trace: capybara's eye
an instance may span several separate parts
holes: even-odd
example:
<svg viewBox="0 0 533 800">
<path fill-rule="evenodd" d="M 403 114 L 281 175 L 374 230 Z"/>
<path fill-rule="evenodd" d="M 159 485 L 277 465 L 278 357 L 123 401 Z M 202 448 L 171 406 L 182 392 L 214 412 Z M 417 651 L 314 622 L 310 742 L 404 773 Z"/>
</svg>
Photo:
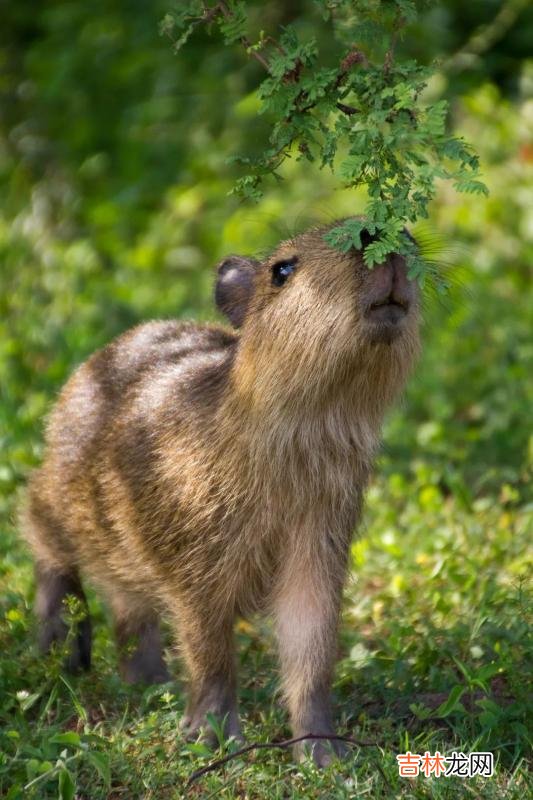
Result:
<svg viewBox="0 0 533 800">
<path fill-rule="evenodd" d="M 273 265 L 272 270 L 272 282 L 274 286 L 279 287 L 283 286 L 286 281 L 294 271 L 297 263 L 297 257 L 290 258 L 292 259 L 280 261 Z"/>
</svg>

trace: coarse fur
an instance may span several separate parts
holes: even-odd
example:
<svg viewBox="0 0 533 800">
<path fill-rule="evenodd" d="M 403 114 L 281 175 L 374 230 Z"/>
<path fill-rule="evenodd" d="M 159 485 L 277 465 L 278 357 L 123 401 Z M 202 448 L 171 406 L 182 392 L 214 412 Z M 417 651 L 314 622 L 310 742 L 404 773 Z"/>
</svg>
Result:
<svg viewBox="0 0 533 800">
<path fill-rule="evenodd" d="M 166 680 L 157 620 L 163 614 L 171 623 L 190 677 L 190 699 L 185 724 L 191 736 L 204 728 L 208 711 L 225 719 L 226 733 L 239 736 L 232 632 L 235 616 L 259 612 L 273 614 L 279 646 L 283 687 L 295 735 L 333 732 L 329 691 L 336 650 L 336 632 L 350 540 L 360 514 L 363 493 L 379 441 L 383 415 L 403 387 L 419 348 L 419 297 L 398 255 L 369 271 L 360 252 L 339 253 L 324 242 L 324 229 L 314 229 L 283 243 L 263 262 L 240 258 L 228 259 L 219 268 L 217 303 L 239 329 L 165 321 L 139 325 L 93 355 L 74 373 L 62 392 L 48 423 L 46 461 L 31 479 L 22 527 L 35 555 L 42 648 L 61 638 L 61 599 L 70 591 L 83 599 L 80 572 L 102 590 L 114 613 L 123 675 L 128 680 Z M 332 749 L 317 741 L 312 750 L 317 764 L 328 763 Z M 275 284 L 273 270 L 288 262 L 291 272 L 282 285 Z M 88 666 L 87 644 L 70 666 Z M 133 654 L 125 645 L 133 636 L 137 641 Z"/>
</svg>

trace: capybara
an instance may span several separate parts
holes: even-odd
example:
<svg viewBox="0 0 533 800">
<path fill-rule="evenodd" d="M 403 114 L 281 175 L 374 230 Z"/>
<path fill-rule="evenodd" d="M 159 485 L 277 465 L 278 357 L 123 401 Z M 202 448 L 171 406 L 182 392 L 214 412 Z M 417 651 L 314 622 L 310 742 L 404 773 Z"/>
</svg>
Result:
<svg viewBox="0 0 533 800">
<path fill-rule="evenodd" d="M 41 647 L 65 636 L 63 600 L 71 593 L 84 600 L 80 574 L 101 590 L 113 613 L 124 680 L 152 682 L 168 680 L 159 633 L 159 617 L 169 620 L 187 669 L 190 689 L 184 727 L 191 737 L 207 729 L 207 712 L 223 720 L 226 734 L 239 736 L 233 632 L 235 618 L 258 612 L 272 615 L 279 649 L 282 686 L 295 738 L 307 733 L 333 735 L 330 687 L 335 660 L 338 621 L 350 542 L 361 512 L 362 497 L 379 443 L 384 413 L 402 389 L 419 350 L 419 294 L 398 254 L 369 270 L 360 251 L 339 252 L 324 241 L 325 228 L 315 228 L 282 243 L 264 260 L 232 256 L 218 266 L 215 299 L 234 327 L 173 321 L 147 322 L 125 333 L 82 363 L 64 387 L 47 425 L 45 462 L 30 480 L 22 527 L 35 555 Z M 90 665 L 90 620 L 79 623 L 68 664 L 72 670 Z M 336 740 L 307 743 L 317 765 L 325 765 L 342 746 Z M 302 743 L 295 746 L 298 759 L 308 752 Z"/>
</svg>

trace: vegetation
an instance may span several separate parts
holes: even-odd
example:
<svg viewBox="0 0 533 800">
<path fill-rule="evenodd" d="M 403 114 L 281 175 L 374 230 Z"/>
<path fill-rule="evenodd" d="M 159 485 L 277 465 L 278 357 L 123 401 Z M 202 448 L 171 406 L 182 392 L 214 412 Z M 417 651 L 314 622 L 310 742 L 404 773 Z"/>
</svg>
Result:
<svg viewBox="0 0 533 800">
<path fill-rule="evenodd" d="M 344 52 L 339 64 L 320 66 L 316 37 L 301 42 L 294 26 L 285 26 L 278 40 L 261 30 L 254 44 L 247 35 L 246 3 L 241 0 L 220 0 L 213 5 L 197 0 L 189 0 L 164 18 L 160 29 L 172 38 L 176 29 L 179 36 L 173 43 L 177 53 L 201 23 L 211 28 L 216 22 L 226 45 L 243 44 L 248 55 L 255 58 L 268 73 L 258 90 L 259 113 L 268 115 L 272 125 L 268 148 L 256 159 L 234 155 L 235 160 L 250 169 L 251 173 L 239 178 L 233 191 L 247 199 L 260 199 L 264 177 L 271 175 L 282 181 L 280 166 L 292 155 L 330 169 L 348 187 L 365 186 L 368 196 L 363 219 L 350 218 L 326 233 L 327 242 L 347 253 L 352 247 L 361 248 L 361 233 L 364 228 L 375 238 L 364 250 L 364 261 L 371 267 L 393 252 L 401 252 L 408 260 L 410 276 L 423 278 L 425 265 L 414 242 L 404 235 L 405 225 L 428 216 L 428 204 L 435 194 L 437 178 L 453 180 L 456 190 L 485 195 L 488 189 L 479 179 L 479 160 L 464 140 L 446 133 L 447 100 L 425 103 L 422 98 L 433 71 L 411 60 L 395 61 L 395 49 L 405 26 L 417 20 L 417 5 L 411 0 L 356 0 L 316 0 L 324 21 L 333 23 L 332 30 Z M 370 59 L 376 52 L 382 56 L 380 64 Z"/>
<path fill-rule="evenodd" d="M 426 288 L 423 358 L 402 405 L 388 420 L 383 451 L 369 492 L 364 523 L 352 547 L 352 578 L 346 592 L 336 692 L 340 731 L 378 745 L 355 747 L 352 758 L 319 774 L 311 765 L 295 765 L 283 750 L 263 750 L 236 759 L 185 788 L 189 776 L 216 754 L 184 741 L 177 727 L 183 710 L 182 675 L 175 663 L 176 683 L 156 688 L 128 688 L 119 680 L 106 610 L 94 594 L 89 599 L 97 633 L 93 673 L 72 679 L 60 672 L 61 653 L 43 660 L 36 652 L 31 559 L 16 534 L 15 509 L 28 472 L 41 458 L 43 419 L 66 376 L 87 354 L 132 324 L 154 317 L 213 318 L 211 265 L 228 252 L 257 253 L 312 219 L 333 219 L 362 211 L 367 199 L 362 189 L 339 190 L 334 176 L 293 158 L 280 167 L 284 182 L 271 184 L 253 209 L 228 194 L 243 168 L 225 161 L 232 152 L 260 158 L 269 130 L 268 119 L 257 114 L 262 66 L 197 29 L 177 58 L 156 31 L 169 3 L 42 2 L 29 10 L 11 3 L 3 18 L 0 149 L 0 554 L 0 795 L 12 798 L 269 798 L 523 798 L 532 785 L 526 765 L 531 745 L 531 566 L 533 438 L 528 422 L 532 405 L 533 243 L 533 65 L 525 56 L 533 35 L 533 11 L 518 2 L 442 2 L 422 7 L 417 22 L 397 44 L 398 64 L 409 55 L 426 65 L 438 56 L 441 66 L 427 88 L 429 102 L 449 101 L 455 134 L 475 143 L 490 194 L 486 200 L 440 183 L 430 207 L 430 225 L 413 230 L 451 286 L 444 299 Z M 249 741 L 270 742 L 290 735 L 276 695 L 275 655 L 267 623 L 251 620 L 238 625 L 243 720 Z M 410 752 L 493 751 L 496 765 L 494 778 L 399 778 L 395 755 Z M 326 64 L 339 60 L 327 25 L 309 3 L 249 3 L 251 16 L 270 32 L 291 22 L 303 42 L 315 34 Z"/>
</svg>

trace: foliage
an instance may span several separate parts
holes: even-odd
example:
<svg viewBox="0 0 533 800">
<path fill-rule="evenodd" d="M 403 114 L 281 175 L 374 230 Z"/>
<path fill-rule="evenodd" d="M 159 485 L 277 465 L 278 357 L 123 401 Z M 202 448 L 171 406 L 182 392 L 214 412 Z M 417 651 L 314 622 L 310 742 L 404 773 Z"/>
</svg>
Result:
<svg viewBox="0 0 533 800">
<path fill-rule="evenodd" d="M 266 117 L 257 118 L 257 73 L 263 68 L 253 59 L 239 72 L 240 57 L 197 31 L 178 60 L 157 36 L 157 24 L 169 1 L 131 7 L 99 1 L 42 3 L 6 6 L 0 138 L 0 682 L 0 796 L 45 799 L 74 793 L 81 798 L 182 798 L 187 777 L 213 756 L 202 745 L 185 743 L 178 729 L 184 705 L 180 664 L 173 664 L 176 681 L 162 688 L 129 688 L 118 679 L 110 624 L 103 603 L 91 592 L 90 604 L 95 626 L 94 671 L 71 679 L 60 670 L 61 653 L 43 660 L 36 651 L 31 559 L 16 535 L 16 508 L 27 472 L 41 459 L 43 419 L 71 370 L 91 351 L 135 323 L 155 317 L 212 318 L 212 264 L 229 252 L 259 253 L 308 222 L 352 215 L 361 191 L 340 191 L 327 171 L 312 173 L 293 159 L 282 166 L 285 182 L 268 187 L 254 214 L 227 195 L 239 167 L 223 163 L 222 153 L 253 151 L 269 133 Z M 452 102 L 455 130 L 478 146 L 491 196 L 484 202 L 439 184 L 429 230 L 414 229 L 428 258 L 438 261 L 451 288 L 445 301 L 426 292 L 423 354 L 402 406 L 389 417 L 382 455 L 369 491 L 364 523 L 353 545 L 351 579 L 346 592 L 335 688 L 339 728 L 380 745 L 356 750 L 350 760 L 320 774 L 310 765 L 294 766 L 288 754 L 269 751 L 241 759 L 192 787 L 190 797 L 357 797 L 521 800 L 532 792 L 527 760 L 530 752 L 531 562 L 533 441 L 528 420 L 533 402 L 532 363 L 533 163 L 533 71 L 512 61 L 517 46 L 502 41 L 472 73 L 441 74 L 430 86 L 435 101 L 446 95 Z M 275 661 L 269 627 L 254 620 L 238 625 L 243 720 L 248 740 L 265 741 L 288 736 L 286 716 L 277 703 Z M 394 755 L 409 748 L 412 752 L 491 749 L 497 758 L 493 780 L 399 780 Z M 490 2 L 462 4 L 443 3 L 438 18 L 420 15 L 407 49 L 445 56 L 471 34 L 464 17 L 489 15 Z M 298 4 L 261 4 L 256 7 L 271 31 L 300 11 Z M 299 18 L 298 31 L 316 35 L 322 52 L 335 62 L 329 29 L 305 23 L 308 11 Z M 515 63 L 514 97 L 493 83 L 502 63 Z M 520 23 L 512 34 L 530 43 L 533 30 Z"/>
<path fill-rule="evenodd" d="M 411 277 L 423 276 L 424 262 L 412 240 L 404 235 L 405 224 L 427 217 L 429 201 L 435 196 L 437 179 L 451 179 L 457 191 L 486 195 L 486 188 L 479 178 L 479 160 L 464 140 L 446 133 L 447 102 L 442 99 L 430 105 L 421 98 L 433 71 L 412 61 L 395 62 L 396 42 L 404 26 L 417 20 L 417 3 L 407 0 L 386 3 L 379 0 L 326 0 L 316 2 L 325 20 L 334 19 L 342 43 L 350 47 L 336 67 L 320 66 L 317 40 L 300 41 L 294 26 L 286 26 L 277 41 L 261 30 L 257 42 L 252 44 L 247 34 L 246 4 L 241 0 L 221 1 L 212 6 L 193 0 L 165 16 L 160 31 L 172 37 L 177 30 L 174 48 L 178 52 L 198 25 L 217 23 L 226 46 L 239 42 L 266 68 L 267 76 L 258 89 L 260 112 L 268 115 L 272 124 L 268 148 L 257 158 L 234 157 L 251 171 L 238 180 L 234 192 L 256 201 L 261 197 L 263 180 L 268 174 L 280 179 L 279 167 L 296 151 L 298 158 L 328 166 L 348 187 L 365 186 L 368 196 L 364 219 L 350 219 L 325 235 L 328 242 L 343 251 L 361 247 L 360 233 L 365 229 L 376 238 L 365 248 L 364 259 L 368 266 L 381 263 L 390 252 L 402 252 L 409 261 Z M 371 61 L 370 56 L 384 50 L 382 64 Z"/>
</svg>

